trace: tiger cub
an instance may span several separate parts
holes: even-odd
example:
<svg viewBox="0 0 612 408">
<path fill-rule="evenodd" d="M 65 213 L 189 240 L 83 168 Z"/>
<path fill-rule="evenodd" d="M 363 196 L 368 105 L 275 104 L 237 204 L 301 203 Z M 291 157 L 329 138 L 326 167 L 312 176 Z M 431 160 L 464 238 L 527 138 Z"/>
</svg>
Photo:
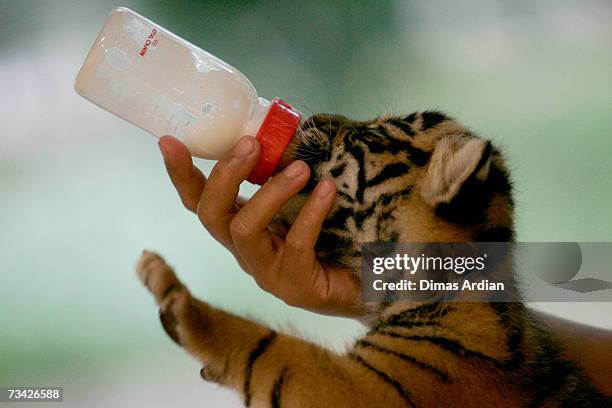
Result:
<svg viewBox="0 0 612 408">
<path fill-rule="evenodd" d="M 369 310 L 370 331 L 344 354 L 338 354 L 298 338 L 281 334 L 261 324 L 227 313 L 193 297 L 159 255 L 145 251 L 136 269 L 159 305 L 162 324 L 171 338 L 203 363 L 202 377 L 239 391 L 247 407 L 506 407 L 612 406 L 611 400 L 598 393 L 578 368 L 560 357 L 560 349 L 532 319 L 523 303 L 451 302 L 384 302 Z M 362 123 L 333 115 L 316 115 L 305 121 L 288 151 L 310 165 L 312 177 L 307 187 L 284 208 L 279 218 L 290 225 L 307 195 L 319 179 L 334 179 L 338 192 L 334 207 L 326 220 L 316 248 L 321 260 L 341 263 L 352 269 L 359 278 L 360 243 L 377 241 L 430 242 L 512 241 L 513 237 L 513 201 L 508 173 L 502 154 L 489 143 L 442 113 L 429 111 L 401 117 L 381 118 Z"/>
</svg>

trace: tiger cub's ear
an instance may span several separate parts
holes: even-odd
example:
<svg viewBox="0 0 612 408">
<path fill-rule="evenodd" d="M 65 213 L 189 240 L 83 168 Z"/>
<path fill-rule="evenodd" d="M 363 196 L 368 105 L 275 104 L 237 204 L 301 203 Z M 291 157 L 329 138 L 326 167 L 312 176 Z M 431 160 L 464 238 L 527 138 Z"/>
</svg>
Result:
<svg viewBox="0 0 612 408">
<path fill-rule="evenodd" d="M 488 178 L 491 161 L 491 146 L 490 142 L 479 138 L 460 135 L 451 135 L 443 138 L 437 143 L 429 163 L 427 174 L 421 186 L 421 195 L 428 204 L 435 208 L 442 204 L 449 204 L 459 195 L 461 191 L 470 181 L 483 182 Z"/>
</svg>

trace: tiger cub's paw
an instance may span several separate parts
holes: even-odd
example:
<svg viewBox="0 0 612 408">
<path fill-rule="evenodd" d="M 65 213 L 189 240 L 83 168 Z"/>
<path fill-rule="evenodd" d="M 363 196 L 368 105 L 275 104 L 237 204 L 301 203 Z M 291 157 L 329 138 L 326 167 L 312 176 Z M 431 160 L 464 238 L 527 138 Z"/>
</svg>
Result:
<svg viewBox="0 0 612 408">
<path fill-rule="evenodd" d="M 160 320 L 167 334 L 179 345 L 185 346 L 184 341 L 186 334 L 184 330 L 190 326 L 188 321 L 192 313 L 193 303 L 197 302 L 190 294 L 186 287 L 178 280 L 173 270 L 164 260 L 161 256 L 156 253 L 144 250 L 136 266 L 136 270 L 138 277 L 151 293 L 154 297 L 156 302 L 159 306 Z"/>
<path fill-rule="evenodd" d="M 210 339 L 211 320 L 209 315 L 214 312 L 211 306 L 193 297 L 185 286 L 179 281 L 171 267 L 167 265 L 163 258 L 156 253 L 144 250 L 136 266 L 138 277 L 152 294 L 160 308 L 160 319 L 166 333 L 178 344 L 205 364 L 200 373 L 204 380 L 221 383 L 224 376 L 217 366 L 210 364 L 211 357 L 204 347 Z"/>
</svg>

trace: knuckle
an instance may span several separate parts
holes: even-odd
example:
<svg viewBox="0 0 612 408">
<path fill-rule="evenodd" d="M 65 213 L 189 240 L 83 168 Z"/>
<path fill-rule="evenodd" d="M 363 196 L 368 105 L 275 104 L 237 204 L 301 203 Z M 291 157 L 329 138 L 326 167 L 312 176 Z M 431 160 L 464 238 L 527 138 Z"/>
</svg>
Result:
<svg viewBox="0 0 612 408">
<path fill-rule="evenodd" d="M 215 238 L 219 236 L 224 229 L 227 228 L 219 218 L 215 217 L 209 213 L 202 213 L 198 213 L 198 217 L 200 221 L 207 231 L 212 234 Z"/>
<path fill-rule="evenodd" d="M 336 298 L 335 294 L 330 285 L 328 280 L 321 279 L 317 279 L 313 284 L 312 289 L 312 293 L 319 303 L 324 304 L 331 304 L 336 302 Z"/>
<path fill-rule="evenodd" d="M 289 251 L 298 252 L 308 249 L 308 245 L 306 243 L 303 238 L 297 236 L 290 231 L 286 238 L 285 243 L 286 246 Z"/>
<path fill-rule="evenodd" d="M 253 276 L 259 288 L 266 292 L 271 294 L 277 297 L 281 297 L 282 291 L 277 283 L 271 276 L 267 274 L 263 274 L 255 272 Z"/>
<path fill-rule="evenodd" d="M 206 206 L 201 206 L 198 210 L 198 217 L 201 223 L 207 228 L 214 228 L 216 221 L 217 217 L 213 216 L 212 212 L 207 210 Z"/>
<path fill-rule="evenodd" d="M 269 267 L 265 268 L 252 269 L 252 275 L 259 287 L 266 292 L 271 294 L 281 299 L 287 292 L 282 282 L 282 271 L 275 267 Z"/>
<path fill-rule="evenodd" d="M 226 159 L 222 159 L 214 166 L 211 172 L 209 179 L 213 181 L 216 179 L 228 180 L 226 179 L 231 178 L 234 172 Z"/>
<path fill-rule="evenodd" d="M 245 220 L 243 216 L 236 215 L 230 223 L 230 233 L 232 237 L 241 238 L 245 238 L 249 237 L 252 233 L 251 228 Z"/>
</svg>

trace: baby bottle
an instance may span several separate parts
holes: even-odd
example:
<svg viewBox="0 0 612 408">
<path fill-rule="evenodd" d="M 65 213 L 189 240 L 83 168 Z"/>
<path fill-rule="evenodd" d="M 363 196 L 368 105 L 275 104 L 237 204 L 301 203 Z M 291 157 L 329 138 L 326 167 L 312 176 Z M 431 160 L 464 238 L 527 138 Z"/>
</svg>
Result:
<svg viewBox="0 0 612 408">
<path fill-rule="evenodd" d="M 194 156 L 209 159 L 218 159 L 230 150 L 242 135 L 255 135 L 262 147 L 259 161 L 247 180 L 261 185 L 269 179 L 299 125 L 300 113 L 278 98 L 270 100 L 258 97 L 256 90 L 246 77 L 233 67 L 127 8 L 120 7 L 112 11 L 92 47 L 76 79 L 75 90 L 83 97 L 158 137 L 168 134 L 179 138 Z"/>
</svg>

